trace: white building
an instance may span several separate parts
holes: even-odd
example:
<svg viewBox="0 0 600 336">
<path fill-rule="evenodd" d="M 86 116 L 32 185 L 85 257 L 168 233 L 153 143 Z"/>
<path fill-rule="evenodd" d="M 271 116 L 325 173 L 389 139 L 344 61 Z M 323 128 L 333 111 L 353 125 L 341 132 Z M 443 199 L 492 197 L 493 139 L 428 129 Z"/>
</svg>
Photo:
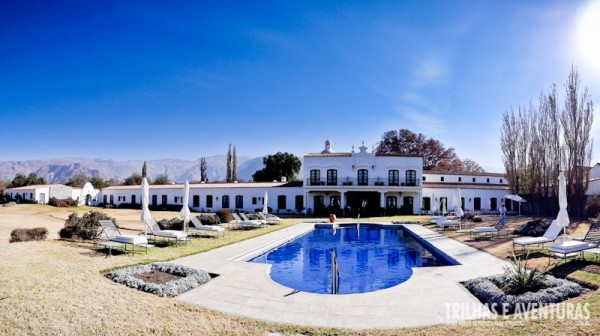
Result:
<svg viewBox="0 0 600 336">
<path fill-rule="evenodd" d="M 273 213 L 313 213 L 326 215 L 332 212 L 344 212 L 347 216 L 391 214 L 414 214 L 429 213 L 434 205 L 439 211 L 444 203 L 447 209 L 452 210 L 452 198 L 457 197 L 460 188 L 462 209 L 471 211 L 496 210 L 502 205 L 509 188 L 508 182 L 503 174 L 481 173 L 434 172 L 423 171 L 423 157 L 392 154 L 377 154 L 373 151 L 368 152 L 364 144 L 356 152 L 353 147 L 350 152 L 334 152 L 331 141 L 327 140 L 323 152 L 306 154 L 303 161 L 303 182 L 219 183 L 190 184 L 189 207 L 195 211 L 212 212 L 222 209 L 238 210 L 249 212 L 263 208 L 265 191 L 268 193 L 268 206 Z M 113 186 L 97 191 L 89 183 L 83 188 L 73 188 L 61 185 L 46 185 L 7 189 L 5 193 L 14 198 L 18 195 L 25 199 L 31 199 L 41 203 L 47 203 L 50 197 L 79 199 L 79 204 L 110 204 L 117 206 L 124 204 L 141 204 L 141 186 Z M 150 206 L 156 209 L 172 208 L 183 204 L 183 184 L 150 185 Z M 598 174 L 600 178 L 600 165 L 597 165 Z"/>
<path fill-rule="evenodd" d="M 20 199 L 38 203 L 41 204 L 47 204 L 52 197 L 59 199 L 68 199 L 70 198 L 78 201 L 79 205 L 94 205 L 98 203 L 96 198 L 100 190 L 96 189 L 89 182 L 84 185 L 84 188 L 76 188 L 60 184 L 35 185 L 5 189 L 4 193 L 14 199 Z"/>
</svg>

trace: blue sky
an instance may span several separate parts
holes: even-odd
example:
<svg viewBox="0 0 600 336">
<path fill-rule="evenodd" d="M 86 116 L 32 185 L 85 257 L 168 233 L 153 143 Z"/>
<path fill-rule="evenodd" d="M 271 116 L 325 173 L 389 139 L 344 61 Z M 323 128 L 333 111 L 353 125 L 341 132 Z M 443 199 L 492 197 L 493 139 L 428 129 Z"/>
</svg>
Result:
<svg viewBox="0 0 600 336">
<path fill-rule="evenodd" d="M 238 155 L 257 156 L 285 151 L 299 155 L 322 150 L 324 139 L 332 139 L 336 151 L 347 151 L 364 140 L 369 147 L 377 143 L 385 130 L 405 128 L 441 140 L 446 146 L 453 147 L 461 158 L 471 158 L 492 171 L 502 170 L 499 131 L 503 111 L 525 103 L 555 82 L 561 95 L 571 64 L 577 65 L 593 100 L 600 96 L 600 55 L 599 38 L 580 24 L 599 2 L 575 1 L 268 1 L 165 2 L 161 1 L 52 2 L 5 1 L 0 12 L 0 160 L 21 160 L 60 157 L 80 157 L 122 160 L 167 158 L 188 159 L 226 153 L 228 142 L 237 145 Z M 595 127 L 594 161 L 600 160 L 600 129 Z"/>
</svg>

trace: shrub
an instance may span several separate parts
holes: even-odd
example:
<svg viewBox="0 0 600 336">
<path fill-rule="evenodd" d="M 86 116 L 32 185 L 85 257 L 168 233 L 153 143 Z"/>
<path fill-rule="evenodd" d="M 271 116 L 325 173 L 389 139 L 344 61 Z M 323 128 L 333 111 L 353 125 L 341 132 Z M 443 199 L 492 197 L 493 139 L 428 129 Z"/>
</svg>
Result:
<svg viewBox="0 0 600 336">
<path fill-rule="evenodd" d="M 527 264 L 529 256 L 529 251 L 525 254 L 523 259 L 518 259 L 513 251 L 512 259 L 513 265 L 505 267 L 505 274 L 507 281 L 504 285 L 503 290 L 509 294 L 521 294 L 530 291 L 534 291 L 540 288 L 543 283 L 544 275 L 536 268 L 528 271 Z"/>
<path fill-rule="evenodd" d="M 218 216 L 214 215 L 208 215 L 202 214 L 197 216 L 201 223 L 205 225 L 216 225 L 221 224 L 221 222 Z"/>
<path fill-rule="evenodd" d="M 514 234 L 526 236 L 536 237 L 543 236 L 543 235 L 551 224 L 551 222 L 540 219 L 536 219 L 527 222 L 526 224 L 519 227 L 514 231 Z"/>
<path fill-rule="evenodd" d="M 586 218 L 594 218 L 599 216 L 600 212 L 600 195 L 591 195 L 587 197 L 587 198 L 585 206 L 585 214 Z"/>
<path fill-rule="evenodd" d="M 20 242 L 33 241 L 39 241 L 47 239 L 48 230 L 44 227 L 38 227 L 31 229 L 15 229 L 11 232 L 11 236 L 8 243 Z"/>
<path fill-rule="evenodd" d="M 67 198 L 68 199 L 58 199 L 54 197 L 51 197 L 48 204 L 52 206 L 59 207 L 69 207 L 78 206 L 78 202 L 75 200 Z"/>
<path fill-rule="evenodd" d="M 59 236 L 65 239 L 76 238 L 90 240 L 97 239 L 100 234 L 100 227 L 99 220 L 112 220 L 116 224 L 116 220 L 103 213 L 94 211 L 91 211 L 78 218 L 77 213 L 72 213 L 65 222 L 65 226 L 59 231 Z"/>
<path fill-rule="evenodd" d="M 174 297 L 193 288 L 197 287 L 208 282 L 211 278 L 208 272 L 192 268 L 171 263 L 159 262 L 155 262 L 150 264 L 134 266 L 116 270 L 107 274 L 107 277 L 111 279 L 115 282 L 123 284 L 129 287 L 154 294 L 161 297 Z M 150 272 L 154 270 L 184 277 L 181 279 L 167 282 L 162 284 L 158 284 L 144 281 L 135 277 L 136 275 Z"/>
<path fill-rule="evenodd" d="M 122 209 L 140 209 L 142 208 L 141 204 L 133 203 L 122 203 L 118 205 L 117 208 Z"/>
<path fill-rule="evenodd" d="M 233 220 L 232 212 L 229 210 L 225 209 L 221 209 L 216 212 L 216 215 L 219 219 L 221 223 L 228 223 Z"/>
<path fill-rule="evenodd" d="M 183 220 L 179 218 L 174 218 L 170 219 L 163 219 L 159 221 L 157 221 L 157 223 L 161 229 L 162 230 L 183 230 Z"/>
<path fill-rule="evenodd" d="M 478 223 L 483 222 L 483 219 L 480 217 L 473 217 L 472 220 L 472 222 L 476 222 Z"/>
</svg>

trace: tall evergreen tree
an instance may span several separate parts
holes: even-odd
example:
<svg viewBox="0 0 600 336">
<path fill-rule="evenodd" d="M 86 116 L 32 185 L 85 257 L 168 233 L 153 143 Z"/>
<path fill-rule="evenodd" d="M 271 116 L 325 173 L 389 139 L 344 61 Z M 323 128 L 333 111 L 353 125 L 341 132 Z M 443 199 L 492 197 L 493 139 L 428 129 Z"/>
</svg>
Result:
<svg viewBox="0 0 600 336">
<path fill-rule="evenodd" d="M 204 181 L 204 183 L 207 179 L 207 165 L 206 158 L 202 157 L 201 160 L 200 167 L 201 181 Z"/>
<path fill-rule="evenodd" d="M 232 182 L 231 178 L 232 174 L 232 147 L 230 142 L 229 145 L 227 154 L 227 158 L 226 177 L 226 182 Z"/>
<path fill-rule="evenodd" d="M 142 178 L 147 177 L 147 164 L 145 160 L 142 168 Z"/>
<path fill-rule="evenodd" d="M 231 178 L 232 182 L 238 180 L 237 175 L 237 152 L 235 144 L 233 148 L 232 168 L 232 176 Z"/>
</svg>

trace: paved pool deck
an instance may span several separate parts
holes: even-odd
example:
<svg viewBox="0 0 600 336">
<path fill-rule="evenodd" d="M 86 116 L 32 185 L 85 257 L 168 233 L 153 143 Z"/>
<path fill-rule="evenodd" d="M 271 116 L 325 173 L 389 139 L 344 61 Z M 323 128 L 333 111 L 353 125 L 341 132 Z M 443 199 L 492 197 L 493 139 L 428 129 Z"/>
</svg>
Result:
<svg viewBox="0 0 600 336">
<path fill-rule="evenodd" d="M 370 293 L 335 295 L 314 294 L 297 291 L 274 282 L 269 277 L 270 265 L 242 261 L 279 245 L 313 229 L 315 223 L 301 223 L 275 232 L 203 253 L 177 259 L 175 263 L 200 269 L 220 275 L 204 285 L 183 294 L 176 299 L 226 313 L 259 320 L 298 325 L 357 329 L 414 327 L 462 321 L 470 317 L 448 314 L 449 307 L 460 303 L 474 310 L 488 311 L 485 307 L 459 283 L 473 278 L 501 273 L 507 262 L 417 224 L 401 224 L 462 265 L 414 268 L 412 276 L 405 282 L 393 287 Z"/>
</svg>

